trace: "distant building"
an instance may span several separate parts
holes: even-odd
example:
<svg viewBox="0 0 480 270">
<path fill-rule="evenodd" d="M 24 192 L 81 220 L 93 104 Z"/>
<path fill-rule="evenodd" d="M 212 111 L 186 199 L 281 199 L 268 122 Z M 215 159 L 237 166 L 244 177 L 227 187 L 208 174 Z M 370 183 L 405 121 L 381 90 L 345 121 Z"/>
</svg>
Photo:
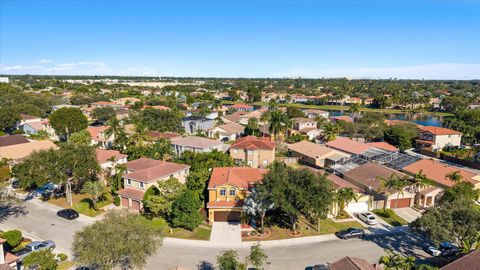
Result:
<svg viewBox="0 0 480 270">
<path fill-rule="evenodd" d="M 250 105 L 244 104 L 242 104 L 238 103 L 240 104 L 235 104 L 228 107 L 236 111 L 253 111 L 254 109 L 254 107 Z"/>
<path fill-rule="evenodd" d="M 0 77 L 0 83 L 9 83 L 9 78 L 7 77 Z"/>
<path fill-rule="evenodd" d="M 190 116 L 182 118 L 182 125 L 184 128 L 186 133 L 189 134 L 194 134 L 198 131 L 206 132 L 214 126 L 214 120 L 199 116 Z"/>
<path fill-rule="evenodd" d="M 188 137 L 176 138 L 172 139 L 171 142 L 175 154 L 180 155 L 185 151 L 199 152 L 201 153 L 206 152 L 210 152 L 214 150 L 223 151 L 223 143 L 220 141 L 210 139 L 196 136 L 186 136 Z"/>
<path fill-rule="evenodd" d="M 243 164 L 243 165 L 255 168 L 264 168 L 273 163 L 275 159 L 275 143 L 268 138 L 259 138 L 252 136 L 247 136 L 239 139 L 233 144 L 230 147 L 230 155 L 238 165 Z"/>
</svg>

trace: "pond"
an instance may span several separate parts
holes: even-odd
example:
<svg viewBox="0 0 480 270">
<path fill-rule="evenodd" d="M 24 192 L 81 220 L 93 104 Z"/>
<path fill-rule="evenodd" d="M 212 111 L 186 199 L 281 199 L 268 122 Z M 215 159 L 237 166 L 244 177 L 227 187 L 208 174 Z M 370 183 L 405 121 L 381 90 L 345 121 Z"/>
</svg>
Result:
<svg viewBox="0 0 480 270">
<path fill-rule="evenodd" d="M 433 115 L 429 114 L 413 113 L 409 114 L 405 113 L 400 113 L 398 114 L 385 114 L 389 120 L 400 120 L 407 121 L 422 125 L 429 126 L 436 126 L 441 127 L 443 122 L 443 117 L 441 116 Z M 348 112 L 344 111 L 336 110 L 330 110 L 332 111 L 328 111 L 330 115 L 330 116 L 334 116 L 349 115 Z"/>
</svg>

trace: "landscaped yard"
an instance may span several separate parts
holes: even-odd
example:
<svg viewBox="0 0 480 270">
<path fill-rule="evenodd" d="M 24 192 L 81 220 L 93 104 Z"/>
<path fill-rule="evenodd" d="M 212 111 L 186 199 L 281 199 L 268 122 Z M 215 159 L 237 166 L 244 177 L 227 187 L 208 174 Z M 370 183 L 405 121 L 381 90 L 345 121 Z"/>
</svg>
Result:
<svg viewBox="0 0 480 270">
<path fill-rule="evenodd" d="M 97 202 L 97 207 L 99 210 L 97 211 L 93 209 L 89 195 L 85 194 L 72 194 L 73 202 L 73 209 L 80 213 L 91 217 L 95 217 L 103 212 L 101 208 L 108 205 L 112 203 L 112 196 L 109 194 L 105 195 L 105 200 Z M 48 200 L 48 202 L 63 208 L 70 208 L 70 204 L 68 203 L 66 198 L 60 198 L 58 199 L 52 199 Z"/>
<path fill-rule="evenodd" d="M 160 218 L 155 218 L 151 220 L 144 217 L 146 224 L 153 227 L 162 229 L 163 233 L 165 237 L 178 238 L 184 239 L 199 240 L 209 240 L 211 232 L 211 225 L 205 224 L 207 223 L 202 224 L 198 227 L 192 231 L 186 229 L 180 228 L 171 228 L 165 220 Z"/>
<path fill-rule="evenodd" d="M 56 269 L 59 270 L 68 270 L 72 268 L 75 264 L 74 262 L 68 261 L 63 261 L 65 262 L 60 262 L 57 267 Z"/>
<path fill-rule="evenodd" d="M 311 236 L 330 234 L 340 231 L 344 229 L 353 227 L 356 228 L 364 228 L 361 224 L 355 221 L 340 222 L 336 222 L 331 219 L 325 219 L 320 222 L 320 232 L 317 232 L 317 230 L 299 222 L 298 230 L 302 232 L 302 237 Z M 277 226 L 273 226 L 266 229 L 270 230 L 270 237 L 260 240 L 278 240 L 282 239 L 295 238 L 287 233 L 289 231 L 285 228 L 281 228 Z M 260 239 L 252 238 L 245 241 L 257 241 Z"/>
<path fill-rule="evenodd" d="M 388 223 L 393 226 L 401 226 L 406 225 L 409 223 L 392 211 L 394 213 L 390 213 L 390 215 L 386 215 L 384 210 L 382 209 L 372 210 L 373 214 L 374 213 L 382 219 Z"/>
</svg>

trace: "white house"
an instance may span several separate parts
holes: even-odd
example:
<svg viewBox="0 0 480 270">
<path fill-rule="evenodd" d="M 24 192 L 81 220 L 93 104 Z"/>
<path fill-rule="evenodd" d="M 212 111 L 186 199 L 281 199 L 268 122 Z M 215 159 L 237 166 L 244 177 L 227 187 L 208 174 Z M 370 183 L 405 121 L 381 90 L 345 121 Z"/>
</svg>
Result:
<svg viewBox="0 0 480 270">
<path fill-rule="evenodd" d="M 445 128 L 432 126 L 419 126 L 419 137 L 416 141 L 416 146 L 418 149 L 422 148 L 426 148 L 432 151 L 437 151 L 442 149 L 446 147 L 459 147 L 461 144 L 462 133 L 457 131 Z"/>
</svg>

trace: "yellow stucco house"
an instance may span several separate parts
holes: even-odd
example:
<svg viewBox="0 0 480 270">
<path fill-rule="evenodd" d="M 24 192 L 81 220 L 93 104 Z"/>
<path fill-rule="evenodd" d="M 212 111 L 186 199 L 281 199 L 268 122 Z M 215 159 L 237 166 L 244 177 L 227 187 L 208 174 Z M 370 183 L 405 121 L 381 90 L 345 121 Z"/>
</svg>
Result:
<svg viewBox="0 0 480 270">
<path fill-rule="evenodd" d="M 243 200 L 253 186 L 262 180 L 263 176 L 267 171 L 265 169 L 261 169 L 245 167 L 217 167 L 212 170 L 212 173 L 208 184 L 209 200 L 207 204 L 208 214 L 208 219 L 210 223 L 215 221 L 232 222 L 240 222 L 243 215 Z"/>
</svg>

